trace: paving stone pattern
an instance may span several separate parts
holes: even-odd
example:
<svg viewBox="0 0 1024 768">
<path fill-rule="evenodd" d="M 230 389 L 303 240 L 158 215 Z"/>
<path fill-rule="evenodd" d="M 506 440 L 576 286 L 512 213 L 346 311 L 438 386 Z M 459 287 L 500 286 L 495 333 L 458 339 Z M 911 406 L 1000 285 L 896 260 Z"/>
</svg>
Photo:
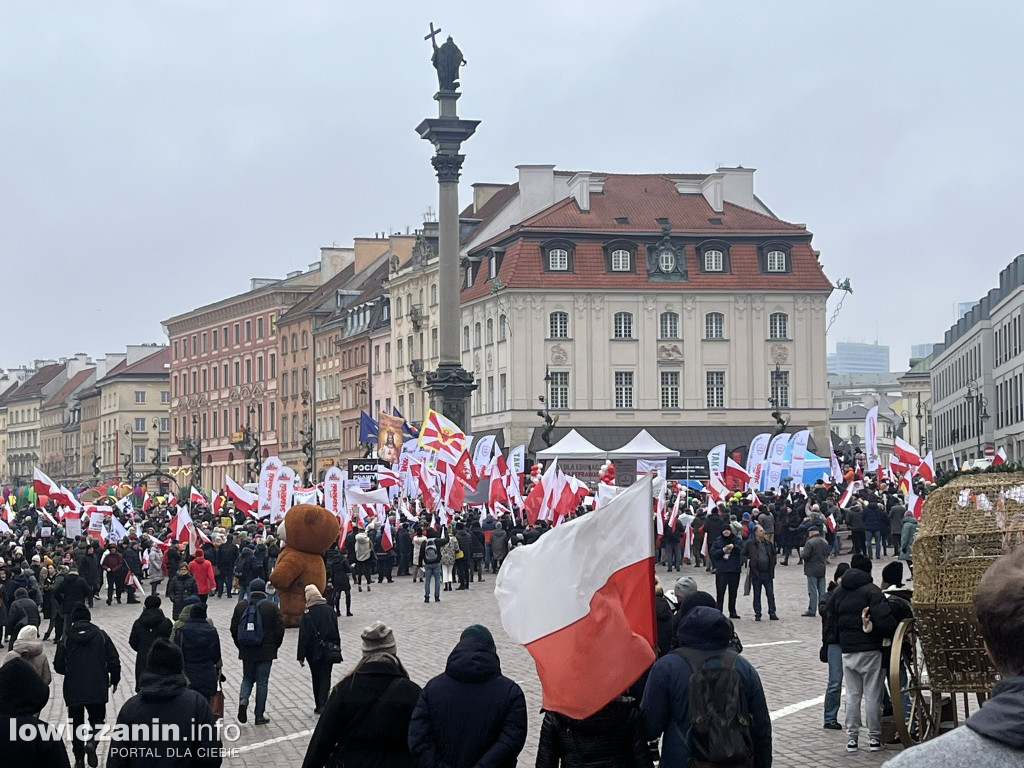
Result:
<svg viewBox="0 0 1024 768">
<path fill-rule="evenodd" d="M 519 764 L 533 766 L 540 727 L 541 691 L 535 668 L 527 652 L 503 633 L 493 592 L 494 576 L 488 575 L 484 583 L 474 583 L 469 591 L 442 592 L 440 603 L 424 604 L 422 586 L 407 577 L 373 587 L 371 592 L 353 592 L 353 617 L 339 619 L 344 662 L 336 667 L 334 683 L 343 677 L 359 658 L 360 629 L 379 618 L 394 628 L 400 658 L 414 680 L 422 685 L 441 671 L 464 626 L 478 622 L 489 627 L 494 634 L 504 673 L 518 682 L 525 692 L 530 716 L 528 740 Z M 761 674 L 770 711 L 774 713 L 824 696 L 828 668 L 817 659 L 820 645 L 820 619 L 799 616 L 807 607 L 806 581 L 794 557 L 789 567 L 779 566 L 775 583 L 781 621 L 754 623 L 750 597 L 739 597 L 741 619 L 736 625 L 745 648 L 744 654 Z M 229 768 L 300 765 L 317 716 L 313 714 L 312 692 L 308 668 L 300 668 L 295 657 L 298 630 L 289 630 L 272 672 L 267 710 L 270 724 L 253 726 L 252 699 L 248 724 L 239 725 L 240 738 L 224 746 L 239 750 L 223 762 Z M 879 766 L 900 748 L 890 746 L 882 753 L 869 753 L 865 733 L 859 753 L 847 754 L 845 732 L 823 730 L 822 703 L 814 703 L 774 718 L 774 765 L 793 768 L 843 766 L 866 768 Z M 93 620 L 108 632 L 120 652 L 124 680 L 107 707 L 108 722 L 113 722 L 121 705 L 133 694 L 134 653 L 127 644 L 130 629 L 142 606 L 95 603 Z M 225 656 L 225 723 L 236 724 L 237 695 L 242 669 L 228 631 L 234 600 L 211 598 L 209 613 L 220 633 Z M 61 691 L 62 677 L 55 674 L 52 697 L 42 716 L 52 723 L 66 718 Z M 685 565 L 680 575 L 695 575 L 701 588 L 714 593 L 714 577 L 700 568 Z M 669 589 L 678 576 L 657 566 L 658 579 Z M 848 555 L 833 560 L 828 574 L 840 560 L 849 560 Z M 51 661 L 55 645 L 45 644 Z M 876 580 L 886 560 L 875 568 Z"/>
</svg>

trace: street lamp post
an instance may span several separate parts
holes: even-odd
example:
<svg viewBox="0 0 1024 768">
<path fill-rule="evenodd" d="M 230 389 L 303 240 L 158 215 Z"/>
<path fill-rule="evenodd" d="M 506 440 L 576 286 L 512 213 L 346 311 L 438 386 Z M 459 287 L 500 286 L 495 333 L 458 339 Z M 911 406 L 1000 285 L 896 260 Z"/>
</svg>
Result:
<svg viewBox="0 0 1024 768">
<path fill-rule="evenodd" d="M 124 432 L 126 439 L 126 451 L 122 456 L 124 457 L 123 464 L 125 471 L 128 484 L 133 486 L 134 474 L 134 467 L 133 462 L 134 458 L 133 451 L 134 453 L 132 434 L 132 426 L 129 424 L 125 424 Z"/>
<path fill-rule="evenodd" d="M 551 416 L 548 406 L 546 395 L 541 395 L 537 397 L 543 407 L 536 413 L 544 422 L 545 426 L 540 436 L 548 448 L 552 445 L 552 432 L 558 420 L 558 415 Z M 551 383 L 553 379 L 547 366 L 544 379 L 545 385 L 545 391 L 549 392 Z"/>
<path fill-rule="evenodd" d="M 774 369 L 771 373 L 772 385 L 770 389 L 770 395 L 767 401 L 772 408 L 771 417 L 776 421 L 776 427 L 773 436 L 776 436 L 784 432 L 788 426 L 791 418 L 784 414 L 782 410 L 784 406 L 779 389 L 781 380 L 781 364 L 777 361 Z"/>
<path fill-rule="evenodd" d="M 970 380 L 967 385 L 967 392 L 965 395 L 965 400 L 972 403 L 975 410 L 975 427 L 977 434 L 977 452 L 976 457 L 981 458 L 983 453 L 982 446 L 982 436 L 984 423 L 989 417 L 987 410 L 988 400 L 981 394 L 981 385 L 975 380 Z"/>
<path fill-rule="evenodd" d="M 921 394 L 919 391 L 917 395 L 916 412 L 916 416 L 918 432 L 918 437 L 919 451 L 923 456 L 927 447 L 922 425 L 923 415 L 921 401 Z"/>
</svg>

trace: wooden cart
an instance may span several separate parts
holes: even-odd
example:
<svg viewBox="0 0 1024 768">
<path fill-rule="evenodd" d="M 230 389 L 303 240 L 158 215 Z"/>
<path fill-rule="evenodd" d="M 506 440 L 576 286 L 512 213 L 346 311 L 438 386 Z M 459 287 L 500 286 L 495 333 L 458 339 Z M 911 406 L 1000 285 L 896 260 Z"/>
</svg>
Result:
<svg viewBox="0 0 1024 768">
<path fill-rule="evenodd" d="M 927 497 L 913 548 L 913 618 L 901 622 L 894 637 L 890 659 L 889 680 L 895 725 L 904 747 L 938 736 L 940 732 L 959 725 L 961 712 L 969 717 L 971 695 L 983 704 L 998 677 L 985 651 L 972 596 L 982 576 L 996 558 L 1024 543 L 1024 473 L 992 473 L 960 476 Z"/>
</svg>

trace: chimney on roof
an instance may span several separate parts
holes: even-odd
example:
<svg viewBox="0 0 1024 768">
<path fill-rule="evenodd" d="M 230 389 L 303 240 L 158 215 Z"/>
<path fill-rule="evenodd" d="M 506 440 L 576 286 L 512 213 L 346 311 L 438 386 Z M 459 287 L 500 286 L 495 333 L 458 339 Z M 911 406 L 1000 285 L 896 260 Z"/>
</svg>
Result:
<svg viewBox="0 0 1024 768">
<path fill-rule="evenodd" d="M 577 204 L 582 212 L 589 212 L 590 208 L 590 181 L 591 173 L 584 171 L 575 174 L 569 181 L 569 191 L 571 196 L 575 199 Z"/>
<path fill-rule="evenodd" d="M 716 170 L 722 177 L 722 194 L 724 200 L 739 206 L 752 210 L 758 210 L 760 206 L 756 203 L 753 188 L 753 177 L 756 169 L 739 166 L 734 168 L 721 166 Z"/>
<path fill-rule="evenodd" d="M 510 186 L 506 184 L 482 183 L 476 183 L 472 185 L 473 193 L 473 213 L 478 214 L 483 207 L 499 192 Z"/>
<path fill-rule="evenodd" d="M 321 247 L 321 268 L 320 272 L 321 284 L 325 283 L 341 272 L 350 264 L 354 262 L 355 254 L 353 248 L 343 248 L 335 246 L 329 247 Z"/>
<path fill-rule="evenodd" d="M 555 190 L 554 165 L 547 165 L 543 164 L 529 165 L 516 165 L 519 175 L 519 188 L 521 204 L 521 219 L 525 219 L 534 214 L 556 203 Z"/>
<path fill-rule="evenodd" d="M 723 187 L 724 176 L 721 172 L 707 175 L 701 183 L 700 190 L 707 202 L 714 212 L 718 213 L 722 213 L 724 209 L 723 203 L 724 199 Z"/>
</svg>

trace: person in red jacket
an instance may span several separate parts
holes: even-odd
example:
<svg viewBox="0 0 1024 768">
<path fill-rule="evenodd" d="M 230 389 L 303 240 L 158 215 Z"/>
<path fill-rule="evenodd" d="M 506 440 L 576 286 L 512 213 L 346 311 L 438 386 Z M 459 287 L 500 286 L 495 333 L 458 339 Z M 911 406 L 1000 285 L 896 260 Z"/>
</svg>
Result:
<svg viewBox="0 0 1024 768">
<path fill-rule="evenodd" d="M 188 566 L 190 572 L 196 581 L 197 589 L 197 593 L 203 604 L 207 602 L 209 593 L 213 591 L 216 587 L 216 581 L 212 564 L 206 558 L 201 548 L 196 551 L 195 556 Z"/>
</svg>

